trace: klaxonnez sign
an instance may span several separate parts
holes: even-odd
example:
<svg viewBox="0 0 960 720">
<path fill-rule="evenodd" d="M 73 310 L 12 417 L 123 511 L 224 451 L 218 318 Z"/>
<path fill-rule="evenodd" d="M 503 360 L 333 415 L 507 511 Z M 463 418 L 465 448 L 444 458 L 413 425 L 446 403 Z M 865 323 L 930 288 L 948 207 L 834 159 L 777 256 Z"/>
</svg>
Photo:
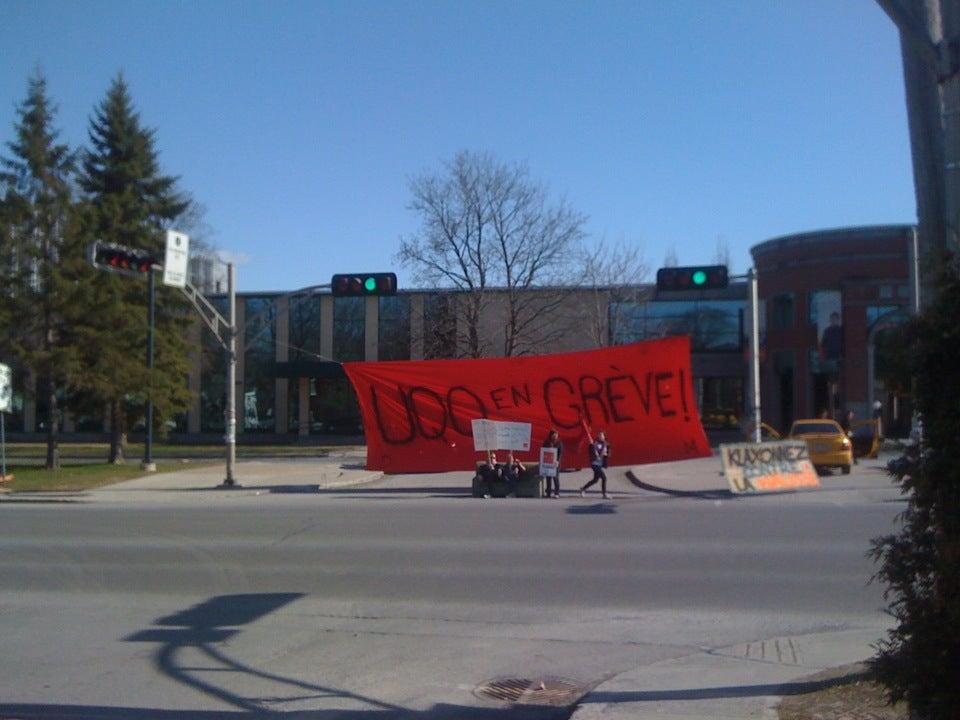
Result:
<svg viewBox="0 0 960 720">
<path fill-rule="evenodd" d="M 733 493 L 771 492 L 819 487 L 819 479 L 810 460 L 806 443 L 801 440 L 786 440 L 759 444 L 749 443 L 721 444 L 720 448 L 724 474 Z"/>
</svg>

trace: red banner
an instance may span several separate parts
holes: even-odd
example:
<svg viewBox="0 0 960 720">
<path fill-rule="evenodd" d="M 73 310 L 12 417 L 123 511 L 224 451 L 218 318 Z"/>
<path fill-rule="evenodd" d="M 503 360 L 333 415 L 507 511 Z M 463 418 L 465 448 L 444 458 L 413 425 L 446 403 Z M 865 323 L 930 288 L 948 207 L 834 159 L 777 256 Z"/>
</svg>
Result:
<svg viewBox="0 0 960 720">
<path fill-rule="evenodd" d="M 710 449 L 698 415 L 690 371 L 689 338 L 679 337 L 594 350 L 549 355 L 468 360 L 357 362 L 343 364 L 359 399 L 367 442 L 367 468 L 393 473 L 426 472 L 472 469 L 483 454 L 474 452 L 470 420 L 478 418 L 532 423 L 532 451 L 517 455 L 524 461 L 537 462 L 540 445 L 552 427 L 559 431 L 564 447 L 562 462 L 564 469 L 587 467 L 587 429 L 594 435 L 603 428 L 611 447 L 611 465 L 631 465 L 708 456 Z"/>
</svg>

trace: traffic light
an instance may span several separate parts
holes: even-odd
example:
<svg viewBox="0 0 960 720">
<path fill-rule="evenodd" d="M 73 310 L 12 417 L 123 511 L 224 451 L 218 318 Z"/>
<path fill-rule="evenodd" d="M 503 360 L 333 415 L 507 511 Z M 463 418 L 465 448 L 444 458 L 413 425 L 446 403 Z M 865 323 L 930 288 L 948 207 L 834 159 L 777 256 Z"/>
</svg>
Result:
<svg viewBox="0 0 960 720">
<path fill-rule="evenodd" d="M 115 272 L 136 277 L 145 277 L 147 273 L 151 272 L 157 262 L 154 256 L 145 251 L 133 249 L 125 246 L 97 241 L 88 248 L 90 262 L 96 268 Z"/>
<path fill-rule="evenodd" d="M 710 266 L 670 267 L 659 269 L 657 273 L 657 291 L 677 291 L 707 289 L 720 289 L 728 287 L 728 274 L 727 267 L 723 265 Z"/>
<path fill-rule="evenodd" d="M 331 286 L 332 296 L 339 297 L 374 296 L 395 295 L 397 291 L 397 279 L 395 273 L 354 273 L 352 274 L 336 274 L 332 276 Z"/>
</svg>

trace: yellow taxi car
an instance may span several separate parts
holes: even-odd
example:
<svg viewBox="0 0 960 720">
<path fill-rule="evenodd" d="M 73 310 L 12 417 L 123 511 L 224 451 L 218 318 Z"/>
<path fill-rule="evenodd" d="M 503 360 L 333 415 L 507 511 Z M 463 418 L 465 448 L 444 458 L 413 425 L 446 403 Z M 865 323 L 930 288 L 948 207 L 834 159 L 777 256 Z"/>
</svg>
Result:
<svg viewBox="0 0 960 720">
<path fill-rule="evenodd" d="M 837 422 L 827 419 L 805 419 L 795 421 L 791 427 L 788 437 L 792 439 L 803 439 L 807 444 L 811 462 L 817 470 L 830 467 L 839 467 L 843 474 L 849 474 L 853 463 L 852 443 L 845 432 Z"/>
</svg>

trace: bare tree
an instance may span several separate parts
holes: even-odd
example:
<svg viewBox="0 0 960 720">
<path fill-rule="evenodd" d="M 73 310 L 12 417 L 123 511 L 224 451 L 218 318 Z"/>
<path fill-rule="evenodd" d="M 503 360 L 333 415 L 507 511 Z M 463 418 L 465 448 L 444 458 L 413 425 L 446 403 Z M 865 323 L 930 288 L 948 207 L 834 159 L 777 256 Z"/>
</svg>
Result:
<svg viewBox="0 0 960 720">
<path fill-rule="evenodd" d="M 676 245 L 672 243 L 666 250 L 663 263 L 663 267 L 677 267 L 679 264 L 678 255 Z"/>
<path fill-rule="evenodd" d="M 730 269 L 731 259 L 731 253 L 729 244 L 723 236 L 719 235 L 716 238 L 715 251 L 713 261 L 715 265 L 722 265 Z"/>
<path fill-rule="evenodd" d="M 420 216 L 421 228 L 414 236 L 402 238 L 398 258 L 405 267 L 412 268 L 415 282 L 425 287 L 457 289 L 456 301 L 449 305 L 456 316 L 456 334 L 461 356 L 479 357 L 489 354 L 494 339 L 482 326 L 484 319 L 491 319 L 494 303 L 503 307 L 503 355 L 508 356 L 526 353 L 551 341 L 561 330 L 544 321 L 558 308 L 577 268 L 571 261 L 584 234 L 585 217 L 571 209 L 566 201 L 552 202 L 544 186 L 531 179 L 525 166 L 501 164 L 488 155 L 464 151 L 457 154 L 439 173 L 427 173 L 411 181 L 412 199 L 409 207 Z"/>
<path fill-rule="evenodd" d="M 648 277 L 649 269 L 640 246 L 629 244 L 623 241 L 611 245 L 602 240 L 595 245 L 583 250 L 581 261 L 584 272 L 583 284 L 589 292 L 588 311 L 590 339 L 598 347 L 615 344 L 617 329 L 621 329 L 627 316 L 627 303 L 636 302 L 643 299 L 644 291 L 640 286 Z"/>
</svg>

